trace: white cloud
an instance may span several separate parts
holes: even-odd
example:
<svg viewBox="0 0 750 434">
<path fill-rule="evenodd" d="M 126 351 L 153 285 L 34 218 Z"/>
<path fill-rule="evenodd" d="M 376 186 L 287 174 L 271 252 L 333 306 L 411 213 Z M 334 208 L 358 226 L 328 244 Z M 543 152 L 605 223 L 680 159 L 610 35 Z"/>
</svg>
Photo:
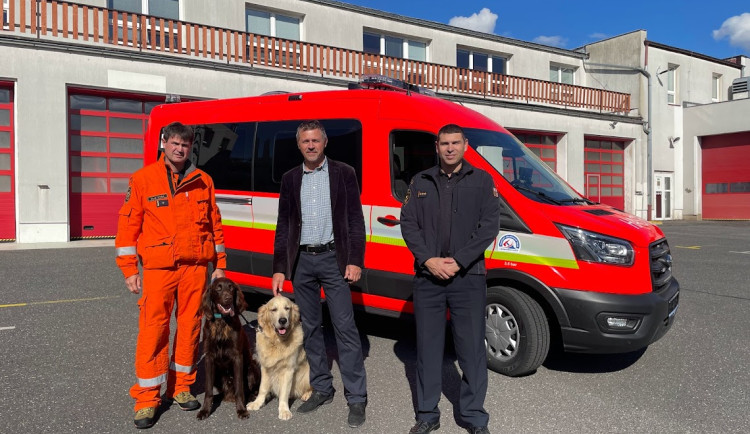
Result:
<svg viewBox="0 0 750 434">
<path fill-rule="evenodd" d="M 588 35 L 590 39 L 596 40 L 600 40 L 607 39 L 609 36 L 607 34 L 599 32 L 597 32 L 589 35 Z"/>
<path fill-rule="evenodd" d="M 713 36 L 716 41 L 727 37 L 729 38 L 730 45 L 742 48 L 750 53 L 750 13 L 747 12 L 740 15 L 731 17 L 724 21 L 720 29 L 713 31 Z"/>
<path fill-rule="evenodd" d="M 546 45 L 558 47 L 564 47 L 568 42 L 567 38 L 560 36 L 539 36 L 535 38 L 534 37 L 533 42 Z"/>
<path fill-rule="evenodd" d="M 491 12 L 489 8 L 482 8 L 479 13 L 475 13 L 468 17 L 460 16 L 456 16 L 450 19 L 448 24 L 452 26 L 463 28 L 485 33 L 494 33 L 495 26 L 498 18 L 497 14 Z"/>
</svg>

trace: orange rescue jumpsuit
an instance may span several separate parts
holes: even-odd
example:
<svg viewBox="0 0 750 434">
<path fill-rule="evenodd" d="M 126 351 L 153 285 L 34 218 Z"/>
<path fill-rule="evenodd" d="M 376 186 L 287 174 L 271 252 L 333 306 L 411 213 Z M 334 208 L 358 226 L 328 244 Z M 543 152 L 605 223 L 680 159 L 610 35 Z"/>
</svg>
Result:
<svg viewBox="0 0 750 434">
<path fill-rule="evenodd" d="M 200 306 L 207 279 L 207 265 L 210 261 L 218 269 L 226 269 L 226 258 L 220 212 L 215 202 L 213 181 L 208 175 L 191 164 L 185 171 L 183 179 L 178 183 L 178 174 L 171 173 L 163 158 L 141 169 L 132 175 L 124 204 L 119 213 L 118 230 L 116 238 L 117 264 L 126 278 L 138 273 L 138 260 L 143 267 L 142 294 L 138 302 L 140 311 L 135 360 L 137 382 L 129 391 L 136 401 L 135 410 L 159 406 L 161 384 L 167 382 L 166 396 L 171 397 L 188 390 L 195 380 L 195 368 L 201 323 Z M 177 326 L 170 360 L 168 348 L 170 332 L 170 321 L 175 301 Z"/>
</svg>

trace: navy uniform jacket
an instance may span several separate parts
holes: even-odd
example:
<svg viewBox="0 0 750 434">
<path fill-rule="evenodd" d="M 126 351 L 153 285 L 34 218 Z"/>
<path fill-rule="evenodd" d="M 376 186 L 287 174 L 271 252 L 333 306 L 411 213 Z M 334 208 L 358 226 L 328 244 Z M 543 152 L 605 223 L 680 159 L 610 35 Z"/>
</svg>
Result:
<svg viewBox="0 0 750 434">
<path fill-rule="evenodd" d="M 355 265 L 364 269 L 364 261 L 366 237 L 365 227 L 359 189 L 355 171 L 351 166 L 328 158 L 328 167 L 332 213 L 333 232 L 337 262 L 343 276 L 347 265 Z M 273 264 L 273 273 L 284 273 L 287 279 L 291 279 L 298 255 L 301 232 L 301 200 L 300 196 L 303 172 L 301 164 L 286 172 L 282 177 L 279 201 L 277 225 L 275 234 Z"/>
<path fill-rule="evenodd" d="M 498 234 L 499 228 L 500 204 L 492 177 L 485 171 L 475 168 L 464 160 L 461 169 L 465 174 L 452 189 L 452 211 L 450 242 L 450 250 L 463 272 L 471 274 L 486 274 L 484 252 Z M 423 264 L 430 258 L 440 256 L 440 237 L 438 233 L 439 227 L 440 208 L 438 178 L 440 169 L 438 165 L 416 174 L 411 182 L 400 216 L 402 234 L 407 246 L 415 258 L 415 269 L 418 274 L 430 274 Z"/>
</svg>

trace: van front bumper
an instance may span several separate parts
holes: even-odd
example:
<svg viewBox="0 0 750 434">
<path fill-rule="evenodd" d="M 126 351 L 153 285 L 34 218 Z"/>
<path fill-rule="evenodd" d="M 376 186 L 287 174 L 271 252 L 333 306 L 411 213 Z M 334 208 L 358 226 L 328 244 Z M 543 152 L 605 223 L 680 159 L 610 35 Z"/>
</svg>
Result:
<svg viewBox="0 0 750 434">
<path fill-rule="evenodd" d="M 679 283 L 673 278 L 669 286 L 661 291 L 637 295 L 626 295 L 602 293 L 555 288 L 554 291 L 558 297 L 567 315 L 568 323 L 560 327 L 564 349 L 571 352 L 596 353 L 621 353 L 634 351 L 644 348 L 664 336 L 674 323 L 679 302 Z M 635 326 L 619 328 L 608 325 L 608 318 L 612 322 L 621 321 Z"/>
</svg>

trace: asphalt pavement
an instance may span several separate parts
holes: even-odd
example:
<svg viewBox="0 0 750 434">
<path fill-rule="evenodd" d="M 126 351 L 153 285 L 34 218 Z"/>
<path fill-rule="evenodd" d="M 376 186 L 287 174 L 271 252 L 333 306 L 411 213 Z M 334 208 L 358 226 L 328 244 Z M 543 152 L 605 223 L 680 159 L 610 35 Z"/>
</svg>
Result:
<svg viewBox="0 0 750 434">
<path fill-rule="evenodd" d="M 750 426 L 750 287 L 750 222 L 667 222 L 661 225 L 673 250 L 674 272 L 682 287 L 676 323 L 668 334 L 644 351 L 618 355 L 563 355 L 549 359 L 533 375 L 511 379 L 491 372 L 486 407 L 490 414 L 490 432 L 541 433 L 747 433 Z M 137 327 L 137 297 L 128 293 L 115 263 L 111 240 L 32 246 L 0 244 L 0 394 L 0 433 L 119 433 L 136 431 L 132 424 L 132 401 L 127 392 L 134 380 L 133 357 Z M 195 412 L 181 412 L 177 406 L 164 406 L 157 424 L 148 432 L 159 433 L 205 432 L 360 433 L 407 432 L 413 423 L 415 360 L 413 323 L 364 314 L 356 316 L 365 350 L 369 397 L 366 425 L 353 431 L 346 424 L 347 409 L 335 357 L 333 333 L 327 333 L 328 353 L 333 362 L 335 397 L 333 403 L 305 416 L 296 413 L 299 402 L 292 404 L 293 418 L 289 421 L 278 420 L 275 399 L 247 420 L 237 420 L 232 404 L 223 403 L 206 421 L 197 421 Z M 442 416 L 440 433 L 461 433 L 454 417 L 461 375 L 454 357 L 449 351 L 444 360 L 444 393 L 440 405 Z M 245 317 L 251 321 L 264 297 L 250 297 L 251 306 Z M 200 363 L 194 391 L 202 401 L 202 367 Z"/>
</svg>

